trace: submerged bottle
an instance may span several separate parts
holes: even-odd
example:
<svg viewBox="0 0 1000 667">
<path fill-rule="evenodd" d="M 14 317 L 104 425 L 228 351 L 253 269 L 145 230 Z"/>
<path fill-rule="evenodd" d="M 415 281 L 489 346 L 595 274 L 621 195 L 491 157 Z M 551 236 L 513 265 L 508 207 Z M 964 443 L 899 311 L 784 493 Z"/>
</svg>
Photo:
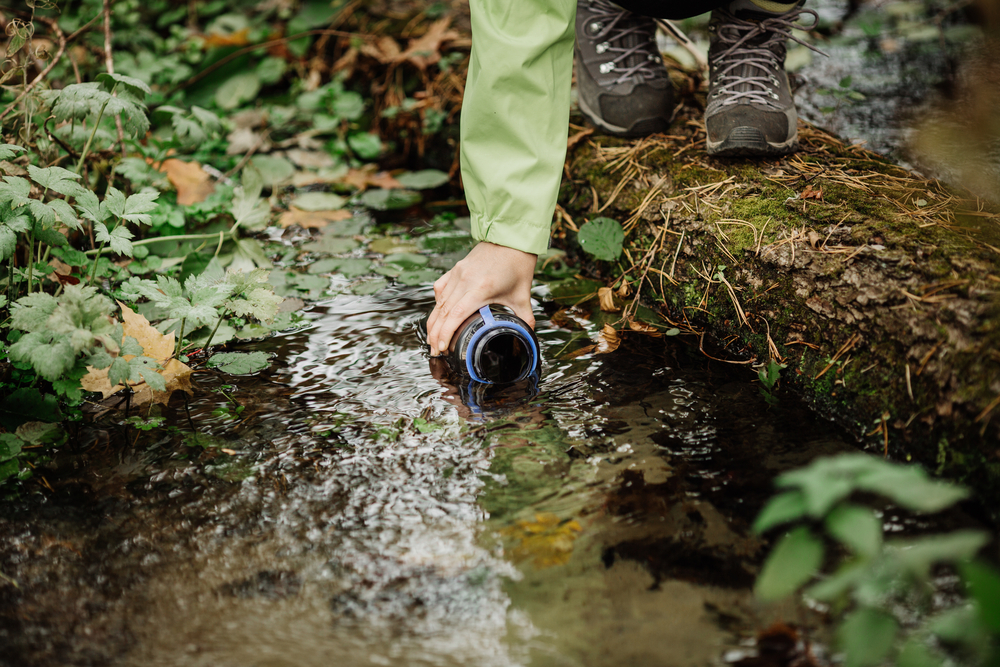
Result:
<svg viewBox="0 0 1000 667">
<path fill-rule="evenodd" d="M 521 381 L 537 373 L 540 367 L 540 358 L 538 342 L 531 328 L 506 307 L 493 304 L 482 307 L 461 325 L 452 339 L 448 354 L 449 362 L 457 372 L 468 375 L 473 381 L 486 384 L 507 384 Z"/>
</svg>

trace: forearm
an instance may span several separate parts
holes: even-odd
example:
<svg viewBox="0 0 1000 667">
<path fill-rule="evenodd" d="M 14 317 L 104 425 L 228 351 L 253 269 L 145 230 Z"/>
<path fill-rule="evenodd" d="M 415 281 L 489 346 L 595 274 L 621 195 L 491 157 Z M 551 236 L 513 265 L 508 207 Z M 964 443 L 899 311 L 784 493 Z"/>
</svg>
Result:
<svg viewBox="0 0 1000 667">
<path fill-rule="evenodd" d="M 462 175 L 476 239 L 536 254 L 544 252 L 548 245 L 549 231 L 565 158 L 570 99 L 576 0 L 521 0 L 514 2 L 471 0 L 473 48 L 461 118 L 461 151 Z"/>
</svg>

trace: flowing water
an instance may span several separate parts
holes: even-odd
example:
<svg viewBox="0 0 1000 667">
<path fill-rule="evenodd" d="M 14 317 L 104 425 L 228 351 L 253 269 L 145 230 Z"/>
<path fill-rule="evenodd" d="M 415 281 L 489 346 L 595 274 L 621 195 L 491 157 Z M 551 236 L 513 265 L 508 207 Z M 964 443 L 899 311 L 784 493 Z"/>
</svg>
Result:
<svg viewBox="0 0 1000 667">
<path fill-rule="evenodd" d="M 271 369 L 251 378 L 199 372 L 195 397 L 187 405 L 178 394 L 164 413 L 173 432 L 129 430 L 134 446 L 108 445 L 122 434 L 97 432 L 47 474 L 55 492 L 7 506 L 0 521 L 0 569 L 9 580 L 0 583 L 0 665 L 302 666 L 307 665 L 695 665 L 715 661 L 779 615 L 774 609 L 762 614 L 748 593 L 763 547 L 747 528 L 769 492 L 774 474 L 819 455 L 847 449 L 831 425 L 816 420 L 790 398 L 768 408 L 746 368 L 715 364 L 685 341 L 632 337 L 614 354 L 565 358 L 588 341 L 561 312 L 556 326 L 539 311 L 538 335 L 546 362 L 537 394 L 494 396 L 490 404 L 466 406 L 461 389 L 442 381 L 419 338 L 418 324 L 433 302 L 429 288 L 389 288 L 373 296 L 337 296 L 307 311 L 308 327 L 245 347 L 277 355 Z M 219 411 L 233 401 L 245 407 L 237 422 Z M 550 314 L 557 308 L 540 287 L 541 306 Z"/>
</svg>

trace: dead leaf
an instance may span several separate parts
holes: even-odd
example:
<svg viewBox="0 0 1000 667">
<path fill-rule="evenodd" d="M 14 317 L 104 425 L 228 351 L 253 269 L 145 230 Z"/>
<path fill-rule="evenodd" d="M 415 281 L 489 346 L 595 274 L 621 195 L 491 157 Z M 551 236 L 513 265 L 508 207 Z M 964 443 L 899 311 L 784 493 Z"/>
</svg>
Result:
<svg viewBox="0 0 1000 667">
<path fill-rule="evenodd" d="M 362 53 L 376 59 L 383 64 L 387 64 L 395 61 L 400 57 L 401 50 L 397 42 L 392 38 L 388 36 L 383 36 L 375 42 L 370 42 L 362 44 L 360 48 Z"/>
<path fill-rule="evenodd" d="M 398 181 L 387 172 L 375 172 L 376 168 L 374 164 L 370 164 L 358 169 L 350 169 L 346 175 L 341 179 L 341 182 L 360 191 L 366 190 L 369 186 L 377 188 L 392 189 L 401 189 L 404 187 Z"/>
<path fill-rule="evenodd" d="M 52 258 L 48 263 L 54 269 L 54 273 L 50 275 L 61 284 L 67 284 L 74 285 L 79 284 L 80 280 L 72 275 L 72 267 L 56 258 Z"/>
<path fill-rule="evenodd" d="M 329 168 L 336 166 L 336 162 L 328 152 L 319 150 L 304 150 L 300 148 L 292 148 L 287 150 L 285 154 L 292 163 L 301 168 L 308 168 L 312 169 Z"/>
<path fill-rule="evenodd" d="M 245 28 L 228 34 L 214 33 L 204 36 L 204 46 L 206 49 L 211 48 L 234 46 L 245 46 L 249 44 L 249 28 Z"/>
<path fill-rule="evenodd" d="M 630 330 L 655 337 L 661 337 L 662 335 L 660 331 L 655 326 L 629 318 L 628 325 Z"/>
<path fill-rule="evenodd" d="M 800 195 L 800 199 L 808 199 L 823 200 L 823 192 L 821 187 L 814 189 L 810 183 L 806 187 Z"/>
<path fill-rule="evenodd" d="M 191 378 L 192 370 L 177 359 L 172 358 L 175 345 L 175 337 L 173 332 L 165 335 L 156 330 L 145 317 L 136 313 L 119 301 L 122 312 L 123 335 L 135 338 L 143 349 L 143 355 L 155 359 L 162 369 L 157 371 L 165 380 L 166 388 L 164 392 L 155 391 L 144 381 L 130 386 L 133 392 L 131 403 L 134 406 L 150 403 L 158 403 L 166 405 L 172 393 L 179 390 L 192 394 Z M 125 388 L 122 384 L 111 386 L 108 376 L 108 369 L 97 369 L 88 366 L 88 373 L 81 380 L 82 387 L 87 391 L 101 392 L 105 399 Z M 130 361 L 135 355 L 124 355 L 125 361 Z"/>
<path fill-rule="evenodd" d="M 502 530 L 501 534 L 514 543 L 511 549 L 511 556 L 517 562 L 530 561 L 537 567 L 547 567 L 565 564 L 572 554 L 574 542 L 583 529 L 576 520 L 561 521 L 555 514 L 547 513 L 536 514 L 534 521 L 522 520 Z"/>
<path fill-rule="evenodd" d="M 614 351 L 620 346 L 620 340 L 618 332 L 609 324 L 605 324 L 599 336 L 595 353 L 600 354 L 606 354 Z"/>
<path fill-rule="evenodd" d="M 617 312 L 621 310 L 621 307 L 615 304 L 613 290 L 608 287 L 602 287 L 598 289 L 600 309 L 605 312 Z"/>
<path fill-rule="evenodd" d="M 342 209 L 338 210 L 309 212 L 293 207 L 289 207 L 291 208 L 280 216 L 279 223 L 284 229 L 293 225 L 298 225 L 304 228 L 321 228 L 326 226 L 331 222 L 348 219 L 354 216 L 351 211 Z"/>
<path fill-rule="evenodd" d="M 814 230 L 810 230 L 807 234 L 807 238 L 810 246 L 815 249 L 819 248 L 821 240 L 822 242 L 823 237 Z"/>
<path fill-rule="evenodd" d="M 630 290 L 629 283 L 623 279 L 621 284 L 617 292 L 618 296 L 622 298 L 627 298 L 630 294 Z"/>
<path fill-rule="evenodd" d="M 411 41 L 405 51 L 394 58 L 396 62 L 407 60 L 423 71 L 430 65 L 437 63 L 441 57 L 439 50 L 444 42 L 455 40 L 460 37 L 458 32 L 449 29 L 451 17 L 445 17 L 432 24 L 424 35 Z"/>
<path fill-rule="evenodd" d="M 620 346 L 620 340 L 618 332 L 609 324 L 605 324 L 602 330 L 598 335 L 598 339 L 596 344 L 587 346 L 564 355 L 562 359 L 573 359 L 588 354 L 606 354 L 614 351 Z"/>
<path fill-rule="evenodd" d="M 241 155 L 253 150 L 258 150 L 263 153 L 269 152 L 272 148 L 272 144 L 264 133 L 258 132 L 248 127 L 238 127 L 229 134 L 227 136 L 228 145 L 226 149 L 226 155 Z"/>
<path fill-rule="evenodd" d="M 215 184 L 197 161 L 187 162 L 174 158 L 169 158 L 162 163 L 159 170 L 165 173 L 170 181 L 177 190 L 177 204 L 188 205 L 204 201 L 214 190 Z"/>
</svg>

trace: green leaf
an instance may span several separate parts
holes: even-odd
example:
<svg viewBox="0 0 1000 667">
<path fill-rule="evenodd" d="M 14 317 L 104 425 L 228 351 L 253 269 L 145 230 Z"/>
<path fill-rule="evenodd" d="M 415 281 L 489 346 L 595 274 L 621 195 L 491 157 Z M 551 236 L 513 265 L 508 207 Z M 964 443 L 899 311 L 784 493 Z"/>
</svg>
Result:
<svg viewBox="0 0 1000 667">
<path fill-rule="evenodd" d="M 889 655 L 899 628 L 895 618 L 872 608 L 861 608 L 848 615 L 837 631 L 837 637 L 840 646 L 846 655 L 844 663 L 845 667 L 868 667 L 879 664 Z"/>
<path fill-rule="evenodd" d="M 885 463 L 883 467 L 863 472 L 857 479 L 857 488 L 880 494 L 909 510 L 925 512 L 937 512 L 954 504 L 969 496 L 968 490 L 954 484 L 930 479 L 926 472 L 918 466 L 901 466 Z"/>
<path fill-rule="evenodd" d="M 1000 574 L 992 567 L 978 561 L 960 564 L 959 569 L 969 594 L 976 601 L 978 614 L 982 622 L 994 633 L 1000 634 Z"/>
<path fill-rule="evenodd" d="M 784 536 L 773 549 L 764 565 L 755 585 L 755 594 L 765 600 L 775 600 L 783 598 L 793 593 L 817 573 L 822 563 L 824 550 L 821 542 L 806 527 L 798 527 Z"/>
<path fill-rule="evenodd" d="M 261 88 L 261 80 L 255 72 L 241 72 L 231 77 L 220 86 L 215 95 L 215 102 L 223 110 L 232 110 L 247 102 L 256 98 Z"/>
<path fill-rule="evenodd" d="M 944 663 L 944 661 L 932 654 L 928 647 L 916 639 L 910 639 L 904 646 L 899 653 L 895 662 L 896 667 L 941 667 Z"/>
<path fill-rule="evenodd" d="M 12 433 L 4 433 L 0 435 L 0 462 L 6 461 L 15 457 L 21 452 L 22 446 L 22 440 Z"/>
<path fill-rule="evenodd" d="M 57 307 L 59 302 L 56 298 L 51 295 L 41 292 L 36 292 L 19 299 L 12 306 L 10 327 L 28 332 L 39 331 L 46 328 L 48 320 Z"/>
<path fill-rule="evenodd" d="M 753 526 L 753 530 L 758 533 L 763 533 L 776 526 L 802 518 L 807 510 L 802 494 L 798 491 L 789 491 L 772 499 L 759 514 Z"/>
<path fill-rule="evenodd" d="M 361 204 L 371 209 L 378 210 L 395 210 L 408 208 L 421 202 L 422 197 L 418 191 L 408 190 L 372 189 L 363 193 L 359 198 Z"/>
<path fill-rule="evenodd" d="M 156 360 L 146 357 L 137 357 L 128 362 L 137 370 L 139 375 L 153 391 L 163 392 L 167 391 L 165 378 L 158 371 L 162 369 Z"/>
<path fill-rule="evenodd" d="M 14 253 L 16 249 L 16 233 L 5 225 L 0 225 L 0 261 L 10 258 Z"/>
<path fill-rule="evenodd" d="M 47 446 L 62 444 L 68 439 L 68 435 L 60 423 L 48 423 L 40 421 L 33 421 L 18 426 L 16 430 L 16 436 L 24 442 L 30 445 Z"/>
<path fill-rule="evenodd" d="M 259 372 L 269 366 L 270 355 L 264 352 L 254 351 L 256 352 L 231 352 L 216 354 L 209 359 L 206 365 L 210 368 L 214 368 L 231 375 L 248 375 Z"/>
<path fill-rule="evenodd" d="M 43 395 L 35 388 L 22 388 L 15 391 L 0 402 L 0 425 L 11 431 L 21 424 L 31 421 L 60 422 L 63 418 L 56 397 L 51 395 Z"/>
<path fill-rule="evenodd" d="M 267 57 L 260 62 L 255 69 L 255 73 L 262 84 L 267 85 L 276 83 L 281 79 L 285 72 L 287 66 L 285 60 L 281 58 L 271 57 Z"/>
<path fill-rule="evenodd" d="M 365 160 L 374 160 L 378 158 L 381 153 L 383 148 L 382 143 L 377 135 L 365 132 L 359 132 L 348 135 L 347 139 L 348 145 L 358 158 Z"/>
<path fill-rule="evenodd" d="M 258 156 L 254 155 L 249 162 L 260 174 L 264 185 L 272 187 L 291 179 L 295 172 L 295 168 L 292 163 L 282 157 L 262 155 Z"/>
<path fill-rule="evenodd" d="M 96 194 L 88 190 L 76 196 L 76 207 L 83 217 L 96 223 L 105 221 L 109 217 L 109 213 L 101 204 Z"/>
<path fill-rule="evenodd" d="M 124 89 L 124 91 L 139 99 L 153 92 L 150 87 L 142 80 L 118 73 L 102 73 L 95 78 L 104 84 L 110 90 L 116 87 L 115 84 L 120 92 Z"/>
<path fill-rule="evenodd" d="M 358 93 L 351 91 L 347 91 L 336 96 L 333 101 L 330 110 L 337 118 L 352 121 L 361 118 L 364 112 L 365 105 L 363 97 Z"/>
<path fill-rule="evenodd" d="M 433 169 L 426 169 L 418 171 L 401 174 L 395 178 L 403 187 L 417 190 L 426 189 L 432 189 L 448 183 L 450 179 L 447 173 Z"/>
<path fill-rule="evenodd" d="M 825 526 L 830 535 L 856 553 L 869 557 L 874 557 L 880 552 L 882 544 L 882 524 L 871 510 L 857 505 L 845 504 L 835 507 L 827 516 Z"/>
<path fill-rule="evenodd" d="M 332 193 L 322 192 L 307 192 L 295 197 L 290 203 L 294 206 L 305 211 L 317 211 L 336 210 L 342 208 L 346 201 L 343 197 Z"/>
<path fill-rule="evenodd" d="M 851 479 L 837 475 L 835 470 L 832 474 L 821 466 L 814 464 L 808 467 L 783 474 L 776 479 L 776 485 L 780 487 L 797 486 L 801 491 L 805 499 L 808 514 L 814 518 L 822 518 L 836 504 L 851 494 L 855 487 Z"/>
<path fill-rule="evenodd" d="M 352 285 L 350 289 L 351 293 L 360 296 L 365 296 L 374 294 L 387 287 L 388 283 L 384 278 L 371 278 Z"/>
<path fill-rule="evenodd" d="M 18 145 L 10 144 L 0 144 L 0 160 L 9 160 L 15 157 L 17 153 L 25 152 L 24 148 Z"/>
<path fill-rule="evenodd" d="M 415 270 L 403 271 L 396 279 L 399 283 L 410 286 L 424 284 L 429 284 L 434 282 L 441 276 L 441 272 L 431 269 Z"/>
<path fill-rule="evenodd" d="M 71 120 L 82 120 L 92 114 L 96 115 L 106 101 L 110 101 L 111 97 L 110 93 L 101 89 L 101 85 L 96 82 L 66 85 L 62 90 L 51 90 L 45 97 L 50 100 L 55 99 L 55 103 L 51 109 L 56 121 Z"/>
<path fill-rule="evenodd" d="M 18 475 L 20 471 L 20 465 L 17 460 L 10 460 L 0 464 L 0 482 L 1 482 L 11 477 Z"/>
<path fill-rule="evenodd" d="M 581 226 L 578 235 L 578 241 L 583 250 L 597 259 L 607 261 L 614 261 L 621 255 L 624 241 L 624 232 L 619 222 L 610 218 L 602 217 L 588 221 Z"/>
<path fill-rule="evenodd" d="M 819 582 L 806 590 L 806 595 L 816 600 L 827 602 L 832 601 L 842 596 L 855 587 L 864 579 L 869 576 L 868 562 L 863 561 L 845 563 L 835 573 Z"/>
<path fill-rule="evenodd" d="M 959 530 L 954 532 L 907 540 L 896 540 L 886 543 L 886 549 L 906 571 L 918 579 L 926 580 L 932 565 L 936 563 L 970 560 L 989 542 L 988 532 L 974 530 Z"/>
<path fill-rule="evenodd" d="M 87 266 L 90 262 L 90 258 L 88 258 L 86 253 L 80 251 L 75 248 L 66 247 L 64 248 L 52 248 L 52 256 L 57 257 L 71 266 Z"/>
<path fill-rule="evenodd" d="M 311 252 L 329 254 L 335 255 L 349 253 L 361 244 L 352 238 L 343 237 L 328 235 L 324 234 L 318 241 L 307 243 L 302 246 L 304 250 Z"/>
<path fill-rule="evenodd" d="M 40 168 L 29 164 L 27 168 L 30 176 L 33 181 L 45 189 L 68 196 L 75 196 L 86 190 L 78 181 L 82 176 L 63 168 L 57 167 Z"/>
<path fill-rule="evenodd" d="M 12 210 L 22 206 L 26 206 L 31 201 L 29 197 L 31 186 L 30 182 L 26 179 L 14 176 L 5 176 L 0 184 L 0 204 L 8 202 Z"/>
</svg>

